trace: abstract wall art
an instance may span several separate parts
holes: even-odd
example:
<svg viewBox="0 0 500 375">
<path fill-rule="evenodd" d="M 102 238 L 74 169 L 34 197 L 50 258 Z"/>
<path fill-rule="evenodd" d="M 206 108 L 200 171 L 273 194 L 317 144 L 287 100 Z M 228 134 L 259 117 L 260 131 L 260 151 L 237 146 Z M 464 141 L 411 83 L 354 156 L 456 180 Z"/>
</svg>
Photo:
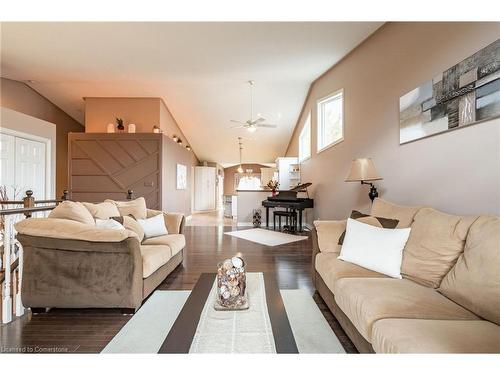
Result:
<svg viewBox="0 0 500 375">
<path fill-rule="evenodd" d="M 176 170 L 176 189 L 179 190 L 185 190 L 187 187 L 187 169 L 186 165 L 178 164 L 177 163 Z"/>
<path fill-rule="evenodd" d="M 463 127 L 495 118 L 500 116 L 500 38 L 486 47 L 411 91 L 400 98 L 400 144 L 407 143 L 412 141 Z"/>
</svg>

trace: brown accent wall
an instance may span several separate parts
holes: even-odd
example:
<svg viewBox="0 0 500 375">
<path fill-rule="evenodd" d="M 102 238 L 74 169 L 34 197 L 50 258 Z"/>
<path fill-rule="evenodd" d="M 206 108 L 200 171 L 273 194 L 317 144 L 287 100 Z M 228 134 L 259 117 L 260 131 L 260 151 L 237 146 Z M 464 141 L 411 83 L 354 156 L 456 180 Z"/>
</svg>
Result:
<svg viewBox="0 0 500 375">
<path fill-rule="evenodd" d="M 4 107 L 56 124 L 56 196 L 62 195 L 62 191 L 68 186 L 68 148 L 67 136 L 69 132 L 83 132 L 85 127 L 68 115 L 58 107 L 24 83 L 4 78 L 1 78 L 1 85 L 0 106 Z"/>
<path fill-rule="evenodd" d="M 235 195 L 237 194 L 234 188 L 234 178 L 237 171 L 239 164 L 234 166 L 230 167 L 224 169 L 224 195 Z M 259 164 L 242 164 L 243 170 L 252 169 L 254 173 L 260 173 L 260 168 L 267 168 L 267 166 Z"/>
<path fill-rule="evenodd" d="M 197 160 L 193 153 L 180 146 L 164 135 L 148 133 L 124 134 L 89 133 L 79 134 L 75 133 L 69 135 L 70 165 L 70 181 L 71 199 L 81 201 L 99 202 L 107 199 L 124 200 L 129 189 L 133 190 L 136 197 L 143 196 L 149 208 L 160 209 L 171 212 L 181 212 L 187 215 L 191 214 L 191 190 L 192 186 L 191 167 L 197 164 Z M 176 190 L 176 174 L 177 164 L 186 164 L 188 175 L 188 185 L 186 190 Z"/>
<path fill-rule="evenodd" d="M 161 209 L 162 169 L 162 136 L 158 134 L 115 134 L 95 133 L 75 134 L 69 134 L 70 176 L 70 183 L 71 199 L 79 201 L 100 202 L 106 199 L 124 200 L 129 189 L 133 190 L 136 197 L 143 196 L 149 208 Z"/>
<path fill-rule="evenodd" d="M 492 213 L 500 216 L 500 119 L 490 121 L 403 145 L 399 145 L 399 97 L 486 46 L 500 37 L 500 23 L 389 23 L 382 27 L 329 71 L 313 83 L 287 151 L 287 156 L 298 156 L 298 136 L 308 113 L 312 112 L 312 158 L 304 162 L 301 168 L 302 180 L 314 183 L 309 190 L 315 199 L 314 215 L 309 214 L 308 220 L 346 217 L 353 208 L 369 211 L 368 187 L 344 182 L 353 158 L 372 157 L 379 172 L 384 179 L 376 183 L 382 198 L 402 204 L 414 205 L 419 204 L 431 206 L 451 213 L 466 214 Z M 316 100 L 342 88 L 344 89 L 344 141 L 320 153 L 316 154 Z"/>
</svg>

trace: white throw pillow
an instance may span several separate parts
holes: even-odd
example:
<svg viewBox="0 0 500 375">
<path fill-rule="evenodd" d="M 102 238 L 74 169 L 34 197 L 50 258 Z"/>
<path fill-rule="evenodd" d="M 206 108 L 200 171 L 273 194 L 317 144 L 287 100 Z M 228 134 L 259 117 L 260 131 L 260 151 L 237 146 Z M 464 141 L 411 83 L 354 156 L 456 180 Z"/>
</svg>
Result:
<svg viewBox="0 0 500 375">
<path fill-rule="evenodd" d="M 103 229 L 126 230 L 125 229 L 125 227 L 114 219 L 95 219 L 96 228 L 97 227 Z"/>
<path fill-rule="evenodd" d="M 360 266 L 392 277 L 401 279 L 401 269 L 403 250 L 408 239 L 411 228 L 395 229 L 391 229 L 381 228 L 366 224 L 352 219 L 348 219 L 345 238 L 338 259 L 346 261 Z"/>
<path fill-rule="evenodd" d="M 138 219 L 137 221 L 142 228 L 144 232 L 146 238 L 156 237 L 168 234 L 167 227 L 166 229 L 163 213 L 146 219 Z"/>
</svg>

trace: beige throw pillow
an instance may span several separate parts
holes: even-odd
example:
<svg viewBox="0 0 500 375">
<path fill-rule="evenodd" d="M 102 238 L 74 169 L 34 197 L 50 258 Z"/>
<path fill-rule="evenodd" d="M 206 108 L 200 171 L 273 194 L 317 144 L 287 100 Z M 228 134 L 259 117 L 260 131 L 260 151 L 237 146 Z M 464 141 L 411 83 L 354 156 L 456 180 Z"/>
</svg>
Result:
<svg viewBox="0 0 500 375">
<path fill-rule="evenodd" d="M 460 305 L 482 317 L 500 325 L 500 217 L 481 216 L 471 225 L 466 241 L 464 251 L 451 271 L 446 275 L 441 284 L 439 290 L 444 295 Z"/>
<path fill-rule="evenodd" d="M 446 214 L 430 208 L 423 208 L 415 215 L 410 236 L 406 245 L 403 255 L 402 272 L 403 276 L 425 286 L 437 288 L 443 278 L 449 271 L 453 267 L 463 250 L 467 234 L 470 226 L 477 217 L 463 217 Z"/>
<path fill-rule="evenodd" d="M 120 216 L 120 212 L 118 210 L 117 206 L 112 202 L 107 201 L 102 203 L 94 204 L 95 203 L 82 202 L 83 206 L 84 205 L 94 218 L 99 219 L 108 219 L 112 217 Z"/>
<path fill-rule="evenodd" d="M 376 198 L 372 206 L 371 212 L 371 216 L 386 218 L 391 219 L 397 219 L 399 222 L 396 228 L 405 228 L 410 227 L 416 214 L 421 207 L 400 206 L 383 200 L 379 198 Z"/>
<path fill-rule="evenodd" d="M 313 222 L 317 233 L 318 245 L 320 251 L 323 252 L 340 253 L 341 245 L 338 245 L 339 239 L 344 232 L 346 228 L 347 220 L 328 221 L 322 220 L 318 220 Z"/>
<path fill-rule="evenodd" d="M 147 210 L 146 203 L 144 197 L 140 197 L 136 199 L 129 201 L 119 201 L 107 200 L 104 202 L 113 202 L 116 206 L 121 216 L 127 216 L 131 215 L 136 219 L 145 219 L 147 216 Z"/>
<path fill-rule="evenodd" d="M 140 225 L 135 219 L 130 216 L 117 216 L 111 218 L 116 221 L 125 227 L 125 229 L 129 230 L 135 233 L 138 237 L 140 242 L 142 242 L 144 238 L 145 234 L 144 231 Z"/>
<path fill-rule="evenodd" d="M 76 221 L 84 224 L 88 224 L 94 226 L 95 222 L 91 214 L 87 209 L 81 202 L 67 201 L 63 201 L 55 208 L 51 212 L 48 217 L 54 219 L 64 219 Z"/>
</svg>

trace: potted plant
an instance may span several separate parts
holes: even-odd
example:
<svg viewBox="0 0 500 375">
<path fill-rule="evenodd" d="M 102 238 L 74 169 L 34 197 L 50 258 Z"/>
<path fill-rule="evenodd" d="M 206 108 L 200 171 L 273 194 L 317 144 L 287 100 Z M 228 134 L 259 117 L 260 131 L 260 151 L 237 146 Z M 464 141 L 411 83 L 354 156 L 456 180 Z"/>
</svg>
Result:
<svg viewBox="0 0 500 375">
<path fill-rule="evenodd" d="M 124 132 L 125 128 L 123 124 L 123 119 L 119 118 L 116 118 L 117 128 L 119 132 Z"/>
</svg>

